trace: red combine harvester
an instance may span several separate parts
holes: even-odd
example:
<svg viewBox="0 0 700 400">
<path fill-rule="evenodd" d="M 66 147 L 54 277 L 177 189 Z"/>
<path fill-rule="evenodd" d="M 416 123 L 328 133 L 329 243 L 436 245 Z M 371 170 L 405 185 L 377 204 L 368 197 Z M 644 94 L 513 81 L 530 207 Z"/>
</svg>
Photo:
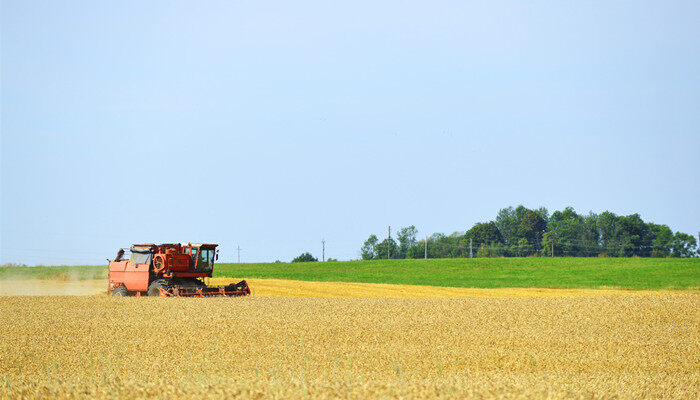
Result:
<svg viewBox="0 0 700 400">
<path fill-rule="evenodd" d="M 250 289 L 245 280 L 224 286 L 207 286 L 201 279 L 212 276 L 214 261 L 218 259 L 217 244 L 184 243 L 182 244 L 142 244 L 132 245 L 130 249 L 131 255 L 130 259 L 123 259 L 126 249 L 120 249 L 115 260 L 109 261 L 109 275 L 108 292 L 115 296 L 145 295 L 166 297 L 171 296 L 209 297 L 224 296 L 241 296 L 250 295 Z"/>
</svg>

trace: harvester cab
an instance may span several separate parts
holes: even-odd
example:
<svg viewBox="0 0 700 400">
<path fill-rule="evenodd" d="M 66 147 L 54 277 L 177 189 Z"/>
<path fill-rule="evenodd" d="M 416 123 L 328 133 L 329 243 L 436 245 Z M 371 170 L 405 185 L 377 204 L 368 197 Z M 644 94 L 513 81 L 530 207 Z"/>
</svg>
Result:
<svg viewBox="0 0 700 400">
<path fill-rule="evenodd" d="M 184 296 L 203 297 L 226 296 L 242 296 L 251 294 L 246 281 L 242 281 L 223 286 L 208 286 L 203 282 L 204 278 L 212 276 L 214 264 L 218 257 L 217 244 L 191 243 L 169 243 L 167 244 L 136 244 L 131 246 L 129 250 L 131 254 L 128 259 L 124 259 L 124 249 L 120 249 L 115 260 L 109 261 L 109 275 L 108 292 L 115 296 L 141 295 L 158 296 Z"/>
</svg>

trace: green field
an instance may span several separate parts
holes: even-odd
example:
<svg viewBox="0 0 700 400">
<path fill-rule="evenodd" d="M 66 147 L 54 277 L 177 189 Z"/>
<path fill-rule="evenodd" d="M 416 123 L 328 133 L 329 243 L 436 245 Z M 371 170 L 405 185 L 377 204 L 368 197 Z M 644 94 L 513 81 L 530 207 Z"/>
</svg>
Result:
<svg viewBox="0 0 700 400">
<path fill-rule="evenodd" d="M 286 279 L 313 281 L 326 281 L 384 283 L 461 287 L 524 287 L 587 288 L 614 287 L 636 289 L 696 289 L 700 287 L 700 259 L 602 258 L 478 258 L 470 259 L 387 260 L 313 263 L 223 264 L 217 267 L 217 276 Z"/>
<path fill-rule="evenodd" d="M 534 258 L 504 258 L 397 260 L 295 263 L 218 264 L 215 269 L 215 277 L 286 279 L 313 281 L 355 282 L 486 288 L 507 287 L 588 288 L 612 287 L 634 289 L 700 289 L 700 259 L 610 258 Z M 22 267 L 0 268 L 0 279 L 98 279 L 106 277 L 106 266 Z"/>
</svg>

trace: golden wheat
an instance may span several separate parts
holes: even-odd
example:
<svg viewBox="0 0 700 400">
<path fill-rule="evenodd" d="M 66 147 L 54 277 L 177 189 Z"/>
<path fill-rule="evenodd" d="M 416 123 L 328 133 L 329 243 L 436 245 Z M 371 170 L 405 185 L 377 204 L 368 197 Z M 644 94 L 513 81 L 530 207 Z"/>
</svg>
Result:
<svg viewBox="0 0 700 400">
<path fill-rule="evenodd" d="M 5 398 L 265 398 L 370 398 L 393 397 L 416 398 L 527 398 L 536 397 L 571 398 L 697 398 L 700 381 L 700 314 L 700 294 L 499 299 L 381 299 L 248 297 L 211 299 L 75 297 L 0 297 L 0 397 Z"/>
<path fill-rule="evenodd" d="M 614 295 L 638 295 L 684 293 L 684 291 L 654 291 L 611 289 L 572 289 L 550 288 L 464 288 L 348 282 L 317 282 L 270 279 L 247 279 L 254 296 L 265 297 L 337 297 L 360 298 L 502 298 L 564 297 Z M 92 280 L 58 281 L 34 279 L 35 280 L 0 280 L 0 296 L 45 295 L 88 295 L 105 294 L 107 289 L 107 280 Z M 224 285 L 238 280 L 234 278 L 214 278 L 206 281 L 213 285 Z M 685 291 L 685 293 L 697 293 L 697 291 Z"/>
<path fill-rule="evenodd" d="M 509 298 L 556 297 L 615 295 L 642 295 L 668 293 L 683 293 L 678 291 L 657 291 L 610 289 L 573 289 L 551 288 L 469 288 L 367 283 L 351 282 L 320 282 L 268 279 L 248 279 L 254 295 L 264 297 L 336 297 L 359 298 Z M 213 278 L 210 283 L 221 285 L 231 282 L 233 278 Z M 100 287 L 105 287 L 103 282 Z"/>
</svg>

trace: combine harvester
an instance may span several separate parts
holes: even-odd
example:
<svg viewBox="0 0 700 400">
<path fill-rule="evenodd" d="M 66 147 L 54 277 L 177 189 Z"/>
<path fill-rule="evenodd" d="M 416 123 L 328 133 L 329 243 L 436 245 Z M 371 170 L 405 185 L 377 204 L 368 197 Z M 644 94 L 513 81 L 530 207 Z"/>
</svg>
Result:
<svg viewBox="0 0 700 400">
<path fill-rule="evenodd" d="M 212 277 L 214 261 L 218 259 L 217 244 L 182 243 L 184 244 L 141 244 L 130 246 L 131 259 L 123 259 L 126 249 L 120 249 L 115 260 L 109 261 L 109 267 L 108 292 L 113 296 L 140 296 L 144 295 L 165 297 L 174 296 L 207 297 L 230 296 L 241 296 L 250 295 L 250 288 L 245 280 L 224 286 L 208 286 L 201 280 L 206 277 Z"/>
</svg>

